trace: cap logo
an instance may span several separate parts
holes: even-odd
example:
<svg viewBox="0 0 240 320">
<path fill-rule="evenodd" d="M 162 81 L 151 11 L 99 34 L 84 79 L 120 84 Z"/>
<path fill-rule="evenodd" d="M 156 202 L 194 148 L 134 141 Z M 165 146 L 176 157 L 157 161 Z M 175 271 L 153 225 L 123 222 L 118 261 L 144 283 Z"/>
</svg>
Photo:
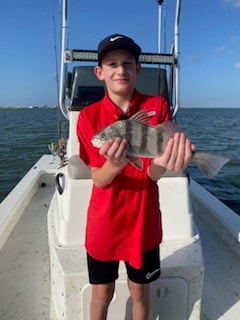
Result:
<svg viewBox="0 0 240 320">
<path fill-rule="evenodd" d="M 113 42 L 117 40 L 118 39 L 120 39 L 124 37 L 122 36 L 116 36 L 109 39 L 111 40 L 109 41 Z"/>
</svg>

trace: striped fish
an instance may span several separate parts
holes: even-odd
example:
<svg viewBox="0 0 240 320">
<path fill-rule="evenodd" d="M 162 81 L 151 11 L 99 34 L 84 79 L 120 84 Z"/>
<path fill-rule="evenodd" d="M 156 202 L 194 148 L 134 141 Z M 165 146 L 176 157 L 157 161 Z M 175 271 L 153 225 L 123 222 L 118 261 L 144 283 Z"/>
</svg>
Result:
<svg viewBox="0 0 240 320">
<path fill-rule="evenodd" d="M 165 149 L 168 140 L 177 132 L 183 132 L 174 122 L 170 121 L 164 122 L 156 126 L 151 126 L 149 120 L 149 115 L 144 110 L 140 110 L 129 119 L 121 120 L 117 121 L 98 132 L 92 139 L 92 144 L 99 149 L 108 140 L 113 140 L 118 137 L 126 139 L 128 143 L 127 156 L 130 162 L 139 169 L 142 169 L 142 162 L 140 158 L 155 158 L 161 155 Z M 196 163 L 199 168 L 209 179 L 214 177 L 219 171 L 223 165 L 227 163 L 229 159 L 221 156 L 200 152 L 194 152 L 192 160 Z"/>
</svg>

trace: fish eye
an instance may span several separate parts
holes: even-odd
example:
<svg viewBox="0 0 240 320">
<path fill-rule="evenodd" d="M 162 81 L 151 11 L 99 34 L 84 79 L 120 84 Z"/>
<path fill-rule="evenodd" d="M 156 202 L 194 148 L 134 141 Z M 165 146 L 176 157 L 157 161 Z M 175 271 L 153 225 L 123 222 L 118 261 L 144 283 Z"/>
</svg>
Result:
<svg viewBox="0 0 240 320">
<path fill-rule="evenodd" d="M 100 138 L 102 140 L 104 140 L 106 136 L 105 133 L 101 133 Z"/>
</svg>

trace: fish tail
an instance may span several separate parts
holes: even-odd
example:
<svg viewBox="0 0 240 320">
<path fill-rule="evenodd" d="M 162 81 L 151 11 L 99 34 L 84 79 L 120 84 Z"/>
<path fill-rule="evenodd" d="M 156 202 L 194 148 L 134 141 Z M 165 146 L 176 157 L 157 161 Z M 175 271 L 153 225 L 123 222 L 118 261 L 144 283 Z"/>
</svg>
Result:
<svg viewBox="0 0 240 320">
<path fill-rule="evenodd" d="M 227 158 L 222 156 L 205 153 L 201 152 L 197 152 L 193 154 L 193 159 L 197 165 L 200 170 L 210 179 L 216 176 L 217 174 L 221 169 L 230 159 Z"/>
</svg>

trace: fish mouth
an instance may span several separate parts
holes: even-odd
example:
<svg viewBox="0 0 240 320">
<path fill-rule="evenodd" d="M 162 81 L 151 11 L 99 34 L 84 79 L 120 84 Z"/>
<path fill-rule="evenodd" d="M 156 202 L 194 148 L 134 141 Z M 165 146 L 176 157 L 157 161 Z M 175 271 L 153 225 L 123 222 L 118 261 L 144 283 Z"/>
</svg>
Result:
<svg viewBox="0 0 240 320">
<path fill-rule="evenodd" d="M 101 147 L 103 143 L 96 138 L 93 138 L 91 141 L 93 146 L 99 148 Z"/>
</svg>

